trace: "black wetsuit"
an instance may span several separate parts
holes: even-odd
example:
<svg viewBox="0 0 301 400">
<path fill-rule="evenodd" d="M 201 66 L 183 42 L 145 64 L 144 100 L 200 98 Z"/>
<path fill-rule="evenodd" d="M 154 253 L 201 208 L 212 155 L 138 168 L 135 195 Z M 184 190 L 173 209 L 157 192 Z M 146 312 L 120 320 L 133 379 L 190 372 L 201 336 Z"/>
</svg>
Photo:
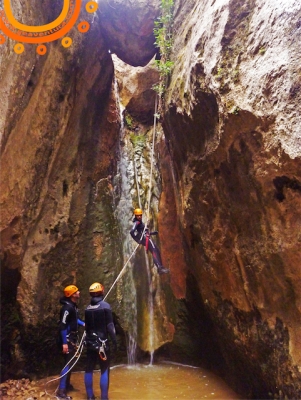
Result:
<svg viewBox="0 0 301 400">
<path fill-rule="evenodd" d="M 163 268 L 160 252 L 158 248 L 151 238 L 150 235 L 155 235 L 159 233 L 157 231 L 149 233 L 148 229 L 147 228 L 144 232 L 145 224 L 141 221 L 143 220 L 139 221 L 138 219 L 134 218 L 133 222 L 134 222 L 133 226 L 130 232 L 130 233 L 132 237 L 137 243 L 141 244 L 146 247 L 146 250 L 151 252 L 153 259 L 154 263 L 157 267 L 158 271 L 165 270 L 164 266 Z"/>
<path fill-rule="evenodd" d="M 86 308 L 85 313 L 86 344 L 87 346 L 87 359 L 85 373 L 85 385 L 88 398 L 94 398 L 93 387 L 93 371 L 98 360 L 101 372 L 100 378 L 101 400 L 108 400 L 110 362 L 110 347 L 108 341 L 108 337 L 112 340 L 115 351 L 117 346 L 115 328 L 111 308 L 107 302 L 103 301 L 103 296 L 93 297 L 92 296 L 90 305 Z M 104 348 L 104 352 L 99 353 L 99 349 L 103 343 Z"/>
<path fill-rule="evenodd" d="M 84 322 L 78 318 L 78 309 L 77 304 L 71 301 L 70 298 L 64 296 L 59 300 L 62 305 L 60 312 L 60 331 L 62 344 L 68 344 L 68 353 L 64 355 L 64 361 L 65 365 L 69 362 L 76 352 L 78 340 L 78 325 L 84 325 Z M 61 377 L 59 387 L 60 390 L 68 390 L 68 387 L 70 387 L 70 381 L 71 371 L 69 372 L 70 363 L 61 371 Z"/>
</svg>

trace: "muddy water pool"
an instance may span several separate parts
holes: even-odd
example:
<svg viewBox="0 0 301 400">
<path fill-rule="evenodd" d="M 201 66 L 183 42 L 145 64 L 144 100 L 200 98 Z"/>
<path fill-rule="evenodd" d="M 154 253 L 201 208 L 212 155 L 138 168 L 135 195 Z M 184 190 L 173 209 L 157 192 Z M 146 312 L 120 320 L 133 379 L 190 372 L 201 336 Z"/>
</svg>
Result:
<svg viewBox="0 0 301 400">
<path fill-rule="evenodd" d="M 140 400 L 183 399 L 195 400 L 204 399 L 217 399 L 228 400 L 241 399 L 224 381 L 212 373 L 204 369 L 175 364 L 162 364 L 158 365 L 139 365 L 131 366 L 123 365 L 112 367 L 110 375 L 110 385 L 109 396 L 110 400 Z M 84 372 L 72 372 L 71 382 L 76 390 L 69 393 L 73 400 L 82 400 L 86 399 L 84 383 Z M 100 399 L 99 378 L 100 374 L 99 371 L 94 371 L 94 393 L 97 399 Z M 47 393 L 44 399 L 50 399 L 57 387 L 58 381 L 48 383 L 46 387 Z M 40 389 L 44 389 L 45 382 L 49 381 L 51 378 L 40 381 Z"/>
</svg>

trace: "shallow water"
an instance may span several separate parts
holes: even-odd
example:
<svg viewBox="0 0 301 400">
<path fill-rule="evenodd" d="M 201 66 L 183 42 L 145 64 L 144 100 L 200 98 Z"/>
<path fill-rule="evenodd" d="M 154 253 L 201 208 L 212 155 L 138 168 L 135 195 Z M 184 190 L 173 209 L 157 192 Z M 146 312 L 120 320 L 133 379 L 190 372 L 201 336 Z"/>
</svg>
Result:
<svg viewBox="0 0 301 400">
<path fill-rule="evenodd" d="M 112 367 L 110 375 L 110 385 L 109 396 L 110 400 L 134 400 L 187 399 L 191 400 L 208 399 L 232 400 L 241 398 L 233 390 L 228 387 L 224 381 L 212 373 L 201 368 L 197 368 L 175 364 L 162 364 L 150 366 L 144 365 L 129 366 L 125 365 Z M 84 372 L 73 372 L 71 378 L 71 383 L 77 390 L 69 393 L 73 400 L 82 400 L 86 399 L 84 383 Z M 99 371 L 94 371 L 94 393 L 97 398 L 100 399 L 99 378 L 100 374 Z M 46 386 L 47 394 L 44 398 L 49 398 L 54 392 L 58 384 L 58 380 L 50 383 Z M 43 380 L 41 390 L 46 380 Z"/>
</svg>

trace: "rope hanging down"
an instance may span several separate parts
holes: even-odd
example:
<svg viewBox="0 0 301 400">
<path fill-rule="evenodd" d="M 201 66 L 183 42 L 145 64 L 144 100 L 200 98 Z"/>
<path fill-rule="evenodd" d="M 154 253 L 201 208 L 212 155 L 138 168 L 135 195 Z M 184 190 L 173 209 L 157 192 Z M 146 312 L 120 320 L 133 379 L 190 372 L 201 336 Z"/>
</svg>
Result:
<svg viewBox="0 0 301 400">
<path fill-rule="evenodd" d="M 80 358 L 83 348 L 84 345 L 83 342 L 86 335 L 85 331 L 82 336 L 81 340 L 75 353 L 71 359 L 69 361 L 63 368 L 61 371 L 62 372 L 76 357 L 76 359 L 70 367 L 64 374 L 57 377 L 46 382 L 44 388 L 46 395 L 50 396 L 54 398 L 59 398 L 55 395 L 53 395 L 49 394 L 46 388 L 48 384 L 55 381 L 60 379 L 69 373 L 76 364 Z M 58 388 L 59 387 L 57 387 L 56 392 Z"/>
<path fill-rule="evenodd" d="M 148 200 L 147 217 L 146 222 L 143 233 L 143 235 L 146 229 L 149 217 L 150 203 L 151 199 L 152 185 L 152 177 L 153 165 L 154 151 L 155 141 L 156 127 L 157 111 L 158 103 L 156 95 L 155 104 L 155 109 L 153 129 L 152 149 L 151 154 L 151 164 L 149 180 L 149 193 Z M 56 378 L 50 380 L 45 383 L 45 394 L 52 396 L 47 392 L 46 387 L 47 385 L 52 382 L 60 379 L 72 370 L 72 369 L 78 361 L 81 355 L 83 348 L 83 343 L 86 333 L 84 332 L 81 339 L 79 346 L 73 357 L 70 360 L 64 367 L 62 371 L 71 363 L 74 358 L 76 358 L 75 362 L 73 363 L 65 374 Z M 133 256 L 136 252 L 140 244 L 137 245 L 128 259 L 117 277 L 110 288 L 103 300 L 105 300 L 113 288 L 124 272 L 129 262 Z M 139 190 L 137 189 L 138 194 L 139 198 L 139 206 L 141 203 Z M 58 398 L 54 395 L 53 397 Z"/>
<path fill-rule="evenodd" d="M 143 232 L 144 235 L 145 229 L 146 231 L 149 215 L 150 206 L 152 187 L 152 176 L 153 170 L 154 148 L 155 144 L 156 128 L 157 113 L 158 101 L 157 97 L 156 95 L 155 102 L 155 112 L 154 116 L 153 133 L 152 145 L 151 156 L 151 164 L 149 180 L 149 192 L 148 201 L 147 216 L 146 223 Z M 139 246 L 139 244 L 138 244 L 128 259 L 117 277 L 113 283 L 111 287 L 104 298 L 104 300 L 105 300 L 115 285 L 122 275 L 124 271 L 130 260 L 133 256 L 137 250 Z M 139 204 L 141 203 L 140 198 L 139 190 L 137 188 L 139 200 Z"/>
<path fill-rule="evenodd" d="M 151 198 L 152 188 L 152 182 L 153 166 L 154 152 L 155 142 L 156 130 L 157 112 L 158 102 L 157 97 L 159 96 L 156 96 L 155 101 L 155 112 L 154 116 L 153 133 L 152 145 L 151 158 L 151 165 L 149 179 L 149 193 L 148 200 L 147 217 L 145 226 L 145 230 L 147 228 L 147 224 L 149 219 L 149 214 Z"/>
</svg>

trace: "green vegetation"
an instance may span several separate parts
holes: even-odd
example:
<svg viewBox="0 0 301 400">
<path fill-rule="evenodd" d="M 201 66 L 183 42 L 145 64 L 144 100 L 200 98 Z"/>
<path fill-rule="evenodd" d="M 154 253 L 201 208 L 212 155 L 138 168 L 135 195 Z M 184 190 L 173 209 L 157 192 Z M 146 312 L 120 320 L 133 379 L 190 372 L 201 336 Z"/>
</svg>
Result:
<svg viewBox="0 0 301 400">
<path fill-rule="evenodd" d="M 161 97 L 164 92 L 167 78 L 170 74 L 174 63 L 170 59 L 173 41 L 172 33 L 173 23 L 173 14 L 174 0 L 161 0 L 161 14 L 154 24 L 155 45 L 159 48 L 160 52 L 160 60 L 155 61 L 160 74 L 160 80 L 158 84 L 153 86 L 153 88 Z"/>
<path fill-rule="evenodd" d="M 144 147 L 144 146 L 146 142 L 146 136 L 144 135 L 137 135 L 133 133 L 130 135 L 130 139 L 135 149 L 137 145 L 138 146 Z"/>
<path fill-rule="evenodd" d="M 125 121 L 126 125 L 129 129 L 133 129 L 133 118 L 128 114 L 126 114 L 125 117 Z"/>
</svg>

